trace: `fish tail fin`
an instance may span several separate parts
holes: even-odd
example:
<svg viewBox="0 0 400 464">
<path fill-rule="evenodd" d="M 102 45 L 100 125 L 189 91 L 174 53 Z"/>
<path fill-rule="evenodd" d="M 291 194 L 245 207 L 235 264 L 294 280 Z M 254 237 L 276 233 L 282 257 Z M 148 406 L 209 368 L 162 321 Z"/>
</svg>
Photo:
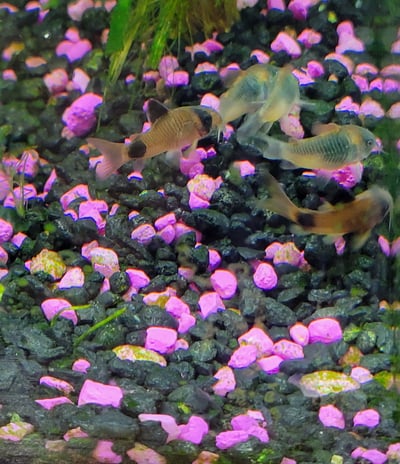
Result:
<svg viewBox="0 0 400 464">
<path fill-rule="evenodd" d="M 266 170 L 261 170 L 261 177 L 269 193 L 269 197 L 259 199 L 256 204 L 258 208 L 268 210 L 276 213 L 296 223 L 297 212 L 298 208 L 292 202 L 285 193 L 276 179 Z"/>
<path fill-rule="evenodd" d="M 118 143 L 112 142 L 102 139 L 89 137 L 87 141 L 92 145 L 103 155 L 103 159 L 96 165 L 96 176 L 100 179 L 105 179 L 113 173 L 120 167 L 129 160 L 127 153 L 127 146 L 123 143 Z"/>
<path fill-rule="evenodd" d="M 238 133 L 237 136 L 237 141 L 242 145 L 250 145 L 252 146 L 262 153 L 263 157 L 267 159 L 282 160 L 283 158 L 283 144 L 285 143 L 275 139 L 267 135 L 262 134 L 258 134 L 254 136 L 243 136 Z"/>
</svg>

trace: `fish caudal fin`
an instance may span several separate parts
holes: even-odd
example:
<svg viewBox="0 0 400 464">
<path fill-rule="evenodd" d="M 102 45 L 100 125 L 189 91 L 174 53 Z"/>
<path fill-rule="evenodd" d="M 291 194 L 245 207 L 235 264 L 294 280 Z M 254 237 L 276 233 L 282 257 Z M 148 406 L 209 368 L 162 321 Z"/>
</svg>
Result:
<svg viewBox="0 0 400 464">
<path fill-rule="evenodd" d="M 92 145 L 103 155 L 103 159 L 96 165 L 96 176 L 100 179 L 104 179 L 108 177 L 129 160 L 127 153 L 127 146 L 123 143 L 110 142 L 106 140 L 97 138 L 88 138 L 87 141 Z"/>
<path fill-rule="evenodd" d="M 269 172 L 265 170 L 260 171 L 261 176 L 260 176 L 268 191 L 270 197 L 259 199 L 256 204 L 258 208 L 268 210 L 276 213 L 296 223 L 296 218 L 298 209 L 294 203 L 290 200 L 277 181 Z"/>
<path fill-rule="evenodd" d="M 284 143 L 271 137 L 267 135 L 260 134 L 253 136 L 244 135 L 237 133 L 237 141 L 242 145 L 248 145 L 252 146 L 262 153 L 263 157 L 267 159 L 282 160 L 283 156 L 283 149 Z"/>
</svg>

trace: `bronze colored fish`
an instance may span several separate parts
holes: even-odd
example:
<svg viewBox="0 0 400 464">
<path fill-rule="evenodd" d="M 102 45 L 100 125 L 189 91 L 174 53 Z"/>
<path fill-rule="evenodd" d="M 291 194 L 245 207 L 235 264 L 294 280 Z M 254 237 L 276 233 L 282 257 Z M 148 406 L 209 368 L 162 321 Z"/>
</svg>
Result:
<svg viewBox="0 0 400 464">
<path fill-rule="evenodd" d="M 149 131 L 136 135 L 129 144 L 110 142 L 106 140 L 91 137 L 86 140 L 101 152 L 104 158 L 96 167 L 96 174 L 98 178 L 105 179 L 120 167 L 132 159 L 147 159 L 168 151 L 181 150 L 190 151 L 196 148 L 198 140 L 205 137 L 214 129 L 221 129 L 222 121 L 219 113 L 208 107 L 202 106 L 195 106 L 181 107 L 171 110 L 156 100 L 150 99 L 148 105 L 148 116 L 152 125 Z"/>
<path fill-rule="evenodd" d="M 254 146 L 263 153 L 264 158 L 281 160 L 286 162 L 286 167 L 294 168 L 298 167 L 310 169 L 326 169 L 331 170 L 340 168 L 346 165 L 358 162 L 366 158 L 373 150 L 378 148 L 377 142 L 375 136 L 367 129 L 354 125 L 349 125 L 341 126 L 334 124 L 330 124 L 323 126 L 319 126 L 317 130 L 319 134 L 313 137 L 288 142 L 284 142 L 273 138 L 267 135 L 260 134 L 240 140 L 240 142 Z"/>
<path fill-rule="evenodd" d="M 224 123 L 232 121 L 248 113 L 253 113 L 259 109 L 264 103 L 270 91 L 270 87 L 277 73 L 279 68 L 268 64 L 257 64 L 250 67 L 246 71 L 232 72 L 234 76 L 231 84 L 228 84 L 228 90 L 223 93 L 220 98 L 220 107 L 219 111 Z"/>
<path fill-rule="evenodd" d="M 261 209 L 266 209 L 274 212 L 292 221 L 296 225 L 292 228 L 294 233 L 311 233 L 329 236 L 333 239 L 348 233 L 354 233 L 352 247 L 356 250 L 361 248 L 368 238 L 373 227 L 382 222 L 386 215 L 392 211 L 393 205 L 393 200 L 389 192 L 375 185 L 355 197 L 353 201 L 347 203 L 332 205 L 326 203 L 318 210 L 314 210 L 297 207 L 287 196 L 275 178 L 269 172 L 262 170 L 262 178 L 266 185 L 270 197 L 258 200 L 256 205 Z"/>
<path fill-rule="evenodd" d="M 259 109 L 255 113 L 247 115 L 243 124 L 239 127 L 237 132 L 239 142 L 242 137 L 254 135 L 262 128 L 263 133 L 267 133 L 274 122 L 287 115 L 296 104 L 300 103 L 300 94 L 298 81 L 292 73 L 292 66 L 286 66 L 277 70 L 269 85 L 269 92 L 265 101 Z"/>
</svg>

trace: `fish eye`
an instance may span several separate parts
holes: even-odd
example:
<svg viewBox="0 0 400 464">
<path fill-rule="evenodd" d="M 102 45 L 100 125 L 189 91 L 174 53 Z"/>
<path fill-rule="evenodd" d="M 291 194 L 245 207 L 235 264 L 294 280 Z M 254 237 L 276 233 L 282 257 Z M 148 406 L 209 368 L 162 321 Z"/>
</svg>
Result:
<svg viewBox="0 0 400 464">
<path fill-rule="evenodd" d="M 374 145 L 375 143 L 375 141 L 371 139 L 368 139 L 367 141 L 367 145 L 370 147 Z"/>
</svg>

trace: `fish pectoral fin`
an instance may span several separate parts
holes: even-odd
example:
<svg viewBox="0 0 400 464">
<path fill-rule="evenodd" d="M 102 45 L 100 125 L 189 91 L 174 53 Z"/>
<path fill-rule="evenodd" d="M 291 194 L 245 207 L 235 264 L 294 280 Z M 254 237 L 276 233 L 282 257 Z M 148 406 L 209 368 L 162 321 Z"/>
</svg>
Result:
<svg viewBox="0 0 400 464">
<path fill-rule="evenodd" d="M 285 170 L 287 170 L 300 169 L 300 168 L 291 162 L 286 160 L 282 160 L 280 164 L 280 167 Z"/>
<path fill-rule="evenodd" d="M 359 250 L 366 242 L 370 236 L 371 230 L 367 230 L 367 231 L 360 233 L 354 234 L 352 238 L 351 239 L 351 248 L 355 251 Z"/>
<path fill-rule="evenodd" d="M 182 154 L 183 153 L 179 150 L 170 150 L 165 153 L 165 161 L 167 165 L 172 167 L 178 169 L 180 165 L 180 161 Z"/>
<path fill-rule="evenodd" d="M 157 100 L 153 99 L 149 99 L 148 104 L 147 115 L 149 122 L 154 123 L 156 120 L 165 115 L 170 111 L 169 108 Z"/>
<path fill-rule="evenodd" d="M 323 242 L 328 245 L 331 245 L 335 243 L 336 241 L 337 240 L 343 236 L 339 234 L 328 234 L 330 235 L 325 235 L 323 238 Z"/>
<path fill-rule="evenodd" d="M 197 140 L 196 140 L 188 147 L 183 150 L 182 151 L 182 155 L 184 158 L 188 158 L 193 151 L 197 148 Z"/>
<path fill-rule="evenodd" d="M 312 127 L 311 132 L 314 136 L 321 135 L 336 132 L 340 129 L 340 126 L 334 123 L 324 124 L 319 123 L 315 123 Z"/>
<path fill-rule="evenodd" d="M 295 235 L 307 235 L 311 233 L 312 232 L 307 231 L 301 226 L 296 224 L 292 224 L 289 228 L 290 231 Z"/>
</svg>

